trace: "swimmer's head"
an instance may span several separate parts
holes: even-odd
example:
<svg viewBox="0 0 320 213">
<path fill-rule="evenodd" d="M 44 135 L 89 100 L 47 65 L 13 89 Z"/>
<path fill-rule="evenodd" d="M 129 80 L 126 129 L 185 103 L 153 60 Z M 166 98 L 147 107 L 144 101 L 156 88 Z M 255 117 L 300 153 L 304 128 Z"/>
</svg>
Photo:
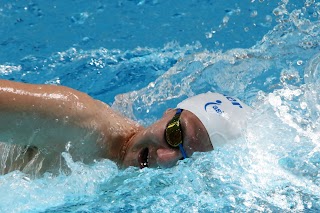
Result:
<svg viewBox="0 0 320 213">
<path fill-rule="evenodd" d="M 165 112 L 162 118 L 149 127 L 145 128 L 139 132 L 125 145 L 126 149 L 124 153 L 123 159 L 120 163 L 124 166 L 137 166 L 142 168 L 147 167 L 170 167 L 175 165 L 181 159 L 192 156 L 193 152 L 203 152 L 210 151 L 226 142 L 226 140 L 234 139 L 240 136 L 243 128 L 246 123 L 246 114 L 252 110 L 249 107 L 237 99 L 215 93 L 205 93 L 187 99 L 178 104 L 178 109 L 170 109 Z"/>
<path fill-rule="evenodd" d="M 224 144 L 227 140 L 231 140 L 236 138 L 240 136 L 242 131 L 246 125 L 248 114 L 252 109 L 239 100 L 230 96 L 223 95 L 221 94 L 208 92 L 208 93 L 201 94 L 187 99 L 178 104 L 177 107 L 192 112 L 202 123 L 206 129 L 213 147 L 218 147 Z"/>
<path fill-rule="evenodd" d="M 128 166 L 136 166 L 141 168 L 148 167 L 158 167 L 165 168 L 174 166 L 181 159 L 192 156 L 193 152 L 204 152 L 213 150 L 213 148 L 208 135 L 206 129 L 198 118 L 192 113 L 187 110 L 169 109 L 163 114 L 163 117 L 150 126 L 146 128 L 134 135 L 125 147 L 126 147 L 125 154 L 122 161 L 118 162 L 125 167 Z"/>
</svg>

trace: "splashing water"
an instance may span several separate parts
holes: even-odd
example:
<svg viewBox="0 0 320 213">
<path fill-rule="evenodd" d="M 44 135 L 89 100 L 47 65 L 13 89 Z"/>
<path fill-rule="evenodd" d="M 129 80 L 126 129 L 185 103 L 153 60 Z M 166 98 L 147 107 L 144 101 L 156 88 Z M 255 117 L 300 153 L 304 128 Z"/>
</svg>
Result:
<svg viewBox="0 0 320 213">
<path fill-rule="evenodd" d="M 308 0 L 300 7 L 295 7 L 288 1 L 282 0 L 272 11 L 272 17 L 277 23 L 260 41 L 250 48 L 230 48 L 222 51 L 209 49 L 205 50 L 199 43 L 181 46 L 176 43 L 168 43 L 164 48 L 138 48 L 128 51 L 103 49 L 81 50 L 73 47 L 45 58 L 30 56 L 26 56 L 19 62 L 0 65 L 0 75 L 5 78 L 35 83 L 49 83 L 66 85 L 87 92 L 91 95 L 112 105 L 113 108 L 145 125 L 149 125 L 161 116 L 162 112 L 169 107 L 173 107 L 184 98 L 210 90 L 236 96 L 253 107 L 254 111 L 243 137 L 209 153 L 196 153 L 191 158 L 178 162 L 178 166 L 168 169 L 144 169 L 130 168 L 120 171 L 115 164 L 108 160 L 101 160 L 89 165 L 74 161 L 68 151 L 61 154 L 71 171 L 69 175 L 62 174 L 55 176 L 47 172 L 42 177 L 33 179 L 21 172 L 15 171 L 0 177 L 1 212 L 186 212 L 238 212 L 255 211 L 259 212 L 320 211 L 320 183 L 319 102 L 320 42 L 320 3 Z M 236 9 L 229 11 L 216 31 L 220 32 L 227 28 L 232 18 L 242 11 Z M 84 17 L 73 16 L 77 24 L 88 21 L 90 14 Z M 133 1 L 138 5 L 156 5 L 158 1 Z M 255 9 L 249 13 L 253 17 L 259 17 L 260 11 Z M 209 40 L 217 34 L 211 30 L 206 32 Z M 271 24 L 269 16 L 267 23 Z"/>
</svg>

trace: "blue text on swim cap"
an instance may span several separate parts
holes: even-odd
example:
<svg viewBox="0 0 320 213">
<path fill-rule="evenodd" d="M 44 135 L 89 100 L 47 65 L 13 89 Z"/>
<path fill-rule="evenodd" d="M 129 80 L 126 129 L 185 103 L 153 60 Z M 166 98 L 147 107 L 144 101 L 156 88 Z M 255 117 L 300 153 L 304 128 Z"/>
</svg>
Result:
<svg viewBox="0 0 320 213">
<path fill-rule="evenodd" d="M 240 107 L 238 108 L 243 108 L 241 104 L 235 99 L 229 96 L 225 95 L 224 95 L 228 101 L 229 100 L 233 105 Z"/>
<path fill-rule="evenodd" d="M 207 107 L 211 105 L 212 105 L 212 107 L 218 114 L 222 114 L 224 112 L 216 105 L 219 105 L 223 102 L 219 100 L 216 100 L 216 102 L 210 102 L 206 103 L 204 107 L 205 111 L 207 111 Z"/>
</svg>

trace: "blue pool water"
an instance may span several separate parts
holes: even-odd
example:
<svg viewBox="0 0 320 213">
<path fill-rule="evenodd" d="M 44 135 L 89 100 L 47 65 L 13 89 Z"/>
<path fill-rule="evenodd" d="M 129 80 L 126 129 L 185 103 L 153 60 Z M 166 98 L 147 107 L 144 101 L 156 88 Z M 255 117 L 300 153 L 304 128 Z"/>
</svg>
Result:
<svg viewBox="0 0 320 213">
<path fill-rule="evenodd" d="M 254 108 L 248 127 L 241 138 L 217 150 L 207 153 L 198 153 L 169 169 L 129 168 L 121 171 L 112 161 L 102 160 L 90 165 L 74 162 L 67 152 L 61 153 L 72 173 L 68 175 L 62 174 L 56 176 L 48 173 L 36 179 L 17 171 L 0 176 L 0 212 L 316 212 L 320 211 L 320 119 L 319 83 L 320 79 L 320 2 L 313 0 L 295 0 L 207 1 L 187 0 L 166 1 L 162 0 L 72 1 L 32 1 L 0 1 L 0 78 L 32 83 L 61 84 L 80 90 L 111 105 L 115 109 L 145 125 L 149 125 L 160 117 L 165 108 L 173 107 L 186 97 L 211 90 L 239 97 Z"/>
</svg>

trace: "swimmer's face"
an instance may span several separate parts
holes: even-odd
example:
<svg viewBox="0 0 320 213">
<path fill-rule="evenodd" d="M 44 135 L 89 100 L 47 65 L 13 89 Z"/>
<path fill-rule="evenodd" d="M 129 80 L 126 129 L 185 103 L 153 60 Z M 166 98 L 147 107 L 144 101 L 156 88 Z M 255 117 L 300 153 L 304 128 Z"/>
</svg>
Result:
<svg viewBox="0 0 320 213">
<path fill-rule="evenodd" d="M 182 155 L 179 148 L 173 148 L 166 142 L 165 135 L 165 130 L 167 125 L 176 113 L 176 109 L 172 109 L 166 111 L 163 117 L 154 124 L 138 133 L 135 137 L 130 140 L 122 163 L 124 167 L 131 166 L 136 166 L 141 168 L 146 167 L 161 167 L 163 168 L 175 166 L 178 160 L 182 159 Z M 180 119 L 183 142 L 183 147 L 189 157 L 195 152 L 204 152 L 213 150 L 210 140 L 205 128 L 199 119 L 192 113 L 186 110 L 184 110 L 181 115 Z"/>
</svg>

